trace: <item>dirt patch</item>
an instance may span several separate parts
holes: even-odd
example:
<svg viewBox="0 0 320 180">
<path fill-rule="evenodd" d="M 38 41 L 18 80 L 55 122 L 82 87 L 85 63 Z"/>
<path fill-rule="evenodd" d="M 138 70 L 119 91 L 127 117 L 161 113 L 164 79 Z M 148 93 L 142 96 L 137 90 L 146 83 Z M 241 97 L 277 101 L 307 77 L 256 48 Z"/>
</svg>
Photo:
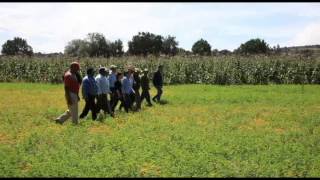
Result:
<svg viewBox="0 0 320 180">
<path fill-rule="evenodd" d="M 254 121 L 254 125 L 259 127 L 264 126 L 270 124 L 264 120 L 260 118 L 256 118 Z"/>
<path fill-rule="evenodd" d="M 174 124 L 179 123 L 183 121 L 182 118 L 178 117 L 173 117 L 175 118 L 170 119 L 170 122 Z"/>
<path fill-rule="evenodd" d="M 31 170 L 32 169 L 32 165 L 29 163 L 23 163 L 21 167 L 21 169 L 23 172 L 27 172 Z"/>
<path fill-rule="evenodd" d="M 98 133 L 110 135 L 112 133 L 112 129 L 109 127 L 105 125 L 100 125 L 102 126 L 94 126 L 89 128 L 88 131 L 90 133 L 94 134 Z"/>
<path fill-rule="evenodd" d="M 250 123 L 243 124 L 239 126 L 239 129 L 244 130 L 252 130 L 256 128 L 263 127 L 269 124 L 270 123 L 266 121 L 261 118 L 255 118 L 254 120 L 249 122 Z"/>
<path fill-rule="evenodd" d="M 279 134 L 282 134 L 286 131 L 282 128 L 277 128 L 276 127 L 275 132 Z"/>
<path fill-rule="evenodd" d="M 241 130 L 252 130 L 253 128 L 247 125 L 240 125 L 239 128 Z"/>
<path fill-rule="evenodd" d="M 142 176 L 148 176 L 152 175 L 159 176 L 161 171 L 160 172 L 160 167 L 159 167 L 155 165 L 150 163 L 146 163 L 141 167 L 140 174 Z"/>
<path fill-rule="evenodd" d="M 0 133 L 0 143 L 3 144 L 11 144 L 14 142 L 9 138 L 10 137 L 5 134 L 4 133 Z"/>
</svg>

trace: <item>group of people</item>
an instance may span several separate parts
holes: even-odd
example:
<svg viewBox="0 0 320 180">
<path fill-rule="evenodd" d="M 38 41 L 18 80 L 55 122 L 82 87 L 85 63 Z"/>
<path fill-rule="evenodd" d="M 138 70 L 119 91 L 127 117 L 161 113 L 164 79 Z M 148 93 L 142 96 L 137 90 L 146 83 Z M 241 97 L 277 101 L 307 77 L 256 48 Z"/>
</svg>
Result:
<svg viewBox="0 0 320 180">
<path fill-rule="evenodd" d="M 70 69 L 66 71 L 63 77 L 65 96 L 68 107 L 67 111 L 54 120 L 61 124 L 71 117 L 74 124 L 78 124 L 78 120 L 86 117 L 91 110 L 93 120 L 96 120 L 99 113 L 103 111 L 104 115 L 108 114 L 113 118 L 115 115 L 115 109 L 120 101 L 119 111 L 123 108 L 127 113 L 130 111 L 139 111 L 141 108 L 141 104 L 145 98 L 148 106 L 152 106 L 149 90 L 150 90 L 148 73 L 149 73 L 148 69 L 140 70 L 139 68 L 135 68 L 131 66 L 124 72 L 118 72 L 116 65 L 111 65 L 110 71 L 105 67 L 99 67 L 98 75 L 95 76 L 95 69 L 91 67 L 87 69 L 86 76 L 82 79 L 80 72 L 80 66 L 78 62 L 74 62 L 70 64 Z M 159 102 L 162 94 L 163 78 L 163 67 L 161 64 L 154 74 L 152 80 L 154 86 L 157 90 L 157 94 L 151 99 L 155 102 Z M 78 110 L 80 98 L 79 93 L 81 85 L 82 87 L 82 96 L 85 101 L 85 105 L 81 114 L 78 117 Z M 142 91 L 140 95 L 140 87 Z"/>
</svg>

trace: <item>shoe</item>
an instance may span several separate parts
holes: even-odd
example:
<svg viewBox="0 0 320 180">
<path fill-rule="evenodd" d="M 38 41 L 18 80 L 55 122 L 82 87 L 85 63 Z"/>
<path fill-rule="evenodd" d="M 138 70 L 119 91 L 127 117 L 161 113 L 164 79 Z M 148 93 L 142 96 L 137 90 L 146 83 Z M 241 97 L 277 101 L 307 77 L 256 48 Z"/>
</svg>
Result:
<svg viewBox="0 0 320 180">
<path fill-rule="evenodd" d="M 55 123 L 59 124 L 63 124 L 58 118 L 57 120 L 56 118 Z"/>
</svg>

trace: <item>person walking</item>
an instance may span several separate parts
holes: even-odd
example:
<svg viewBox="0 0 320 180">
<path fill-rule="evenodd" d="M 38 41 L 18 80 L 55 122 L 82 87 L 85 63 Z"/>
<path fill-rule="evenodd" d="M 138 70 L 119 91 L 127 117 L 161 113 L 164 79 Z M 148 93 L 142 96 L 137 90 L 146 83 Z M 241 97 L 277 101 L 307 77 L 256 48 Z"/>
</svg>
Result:
<svg viewBox="0 0 320 180">
<path fill-rule="evenodd" d="M 156 89 L 157 89 L 157 93 L 152 99 L 155 103 L 157 99 L 157 102 L 160 102 L 160 99 L 163 92 L 162 90 L 163 84 L 163 67 L 164 66 L 160 65 L 159 64 L 158 69 L 154 74 L 153 79 L 153 84 Z"/>
<path fill-rule="evenodd" d="M 115 83 L 117 80 L 117 66 L 113 65 L 111 65 L 110 68 L 111 72 L 109 76 L 109 84 L 111 93 L 110 102 L 111 107 L 113 107 L 115 102 Z M 111 110 L 114 111 L 114 109 Z"/>
<path fill-rule="evenodd" d="M 115 87 L 114 104 L 113 103 L 112 108 L 113 112 L 114 112 L 117 105 L 119 101 L 120 101 L 123 106 L 124 106 L 125 102 L 124 101 L 122 90 L 122 82 L 121 82 L 123 78 L 123 74 L 119 72 L 118 74 L 117 72 L 117 82 L 116 80 L 115 85 L 114 89 Z M 126 106 L 125 109 L 127 113 L 128 111 L 128 110 Z"/>
<path fill-rule="evenodd" d="M 122 85 L 123 85 L 122 89 L 124 96 L 123 95 L 125 104 L 124 105 L 127 110 L 125 111 L 129 110 L 127 109 L 133 110 L 132 105 L 135 99 L 135 92 L 133 88 L 133 84 L 134 80 L 133 77 L 133 73 L 134 71 L 132 67 L 131 67 L 129 68 L 128 69 L 127 76 L 123 78 L 123 82 Z"/>
<path fill-rule="evenodd" d="M 79 94 L 78 96 L 81 83 L 80 66 L 78 62 L 72 62 L 69 70 L 65 72 L 63 79 L 64 84 L 65 96 L 68 108 L 66 111 L 55 120 L 57 124 L 58 123 L 63 124 L 65 121 L 71 117 L 74 124 L 78 124 L 78 102 L 80 101 Z"/>
<path fill-rule="evenodd" d="M 81 119 L 85 117 L 86 117 L 90 110 L 91 110 L 93 120 L 96 120 L 97 116 L 97 107 L 95 101 L 95 99 L 97 95 L 98 89 L 97 84 L 94 77 L 94 69 L 92 68 L 88 68 L 87 71 L 87 76 L 84 77 L 82 83 L 82 93 L 83 97 L 85 100 L 85 106 L 80 116 Z"/>
<path fill-rule="evenodd" d="M 97 84 L 98 89 L 97 96 L 97 113 L 99 113 L 101 109 L 102 110 L 104 111 L 104 114 L 109 113 L 111 117 L 114 117 L 114 114 L 111 109 L 109 100 L 108 99 L 108 94 L 110 94 L 111 93 L 109 85 L 109 80 L 106 76 L 110 73 L 107 72 L 105 67 L 100 67 L 99 69 L 99 73 L 96 77 L 95 79 Z"/>
<path fill-rule="evenodd" d="M 135 92 L 135 98 L 136 108 L 135 110 L 139 111 L 141 108 L 141 96 L 139 91 L 140 91 L 141 84 L 140 73 L 141 70 L 139 68 L 135 68 L 135 70 L 133 76 L 134 79 L 133 88 Z"/>
<path fill-rule="evenodd" d="M 141 97 L 141 103 L 140 101 L 141 105 L 143 101 L 145 98 L 148 104 L 148 106 L 152 106 L 152 102 L 151 104 L 149 89 L 150 91 L 149 82 L 148 73 L 148 69 L 144 69 L 143 72 L 143 76 L 141 78 L 141 86 L 142 90 Z"/>
</svg>

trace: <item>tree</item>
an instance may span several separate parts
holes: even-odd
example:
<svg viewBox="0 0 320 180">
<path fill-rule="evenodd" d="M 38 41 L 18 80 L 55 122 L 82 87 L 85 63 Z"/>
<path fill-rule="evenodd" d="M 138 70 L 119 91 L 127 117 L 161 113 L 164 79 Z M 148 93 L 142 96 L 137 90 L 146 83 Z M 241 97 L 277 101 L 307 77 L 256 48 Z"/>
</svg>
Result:
<svg viewBox="0 0 320 180">
<path fill-rule="evenodd" d="M 111 53 L 110 41 L 107 41 L 103 34 L 99 33 L 88 33 L 86 40 L 89 44 L 89 52 L 88 52 L 90 57 L 99 57 L 101 56 L 106 57 L 110 57 Z"/>
<path fill-rule="evenodd" d="M 111 51 L 111 55 L 114 56 L 120 57 L 121 56 L 124 54 L 123 48 L 123 44 L 121 40 L 119 39 L 117 40 L 116 41 L 111 43 L 110 47 Z"/>
<path fill-rule="evenodd" d="M 2 45 L 2 49 L 1 53 L 4 55 L 26 55 L 30 56 L 33 55 L 33 50 L 31 46 L 27 44 L 27 42 L 26 40 L 19 37 L 16 37 L 12 40 L 8 40 Z"/>
<path fill-rule="evenodd" d="M 178 47 L 177 49 L 178 43 L 175 39 L 176 38 L 169 35 L 170 36 L 165 37 L 162 44 L 162 51 L 165 55 L 174 56 L 178 53 Z"/>
<path fill-rule="evenodd" d="M 111 48 L 111 42 L 105 38 L 103 34 L 99 33 L 88 33 L 86 38 L 84 40 L 80 39 L 75 39 L 68 43 L 68 44 L 65 48 L 65 53 L 72 56 L 82 56 L 99 57 L 103 56 L 104 57 L 109 57 L 112 55 Z M 118 52 L 122 47 L 122 42 L 119 42 L 119 39 L 116 43 L 116 52 L 120 53 L 122 52 Z"/>
<path fill-rule="evenodd" d="M 196 41 L 192 47 L 192 51 L 194 54 L 205 55 L 210 55 L 211 53 L 211 45 L 205 40 L 201 39 L 197 41 L 197 43 Z"/>
<path fill-rule="evenodd" d="M 89 43 L 87 41 L 79 39 L 75 39 L 75 40 L 70 41 L 67 46 L 66 46 L 64 51 L 65 53 L 66 54 L 72 56 L 79 56 L 84 57 L 89 56 Z"/>
<path fill-rule="evenodd" d="M 213 49 L 211 53 L 213 56 L 217 56 L 219 54 L 219 50 L 217 49 Z"/>
<path fill-rule="evenodd" d="M 139 32 L 138 35 L 133 36 L 132 40 L 128 42 L 128 47 L 129 47 L 128 51 L 130 54 L 137 55 L 142 55 L 146 56 L 149 54 L 151 54 L 159 56 L 162 48 L 163 37 L 160 35 L 156 35 L 152 33 L 146 32 Z"/>
<path fill-rule="evenodd" d="M 230 55 L 232 52 L 226 49 L 219 51 L 219 54 L 224 55 Z"/>
<path fill-rule="evenodd" d="M 270 51 L 270 47 L 269 46 L 265 41 L 258 38 L 256 39 L 252 39 L 243 44 L 241 44 L 239 48 L 236 51 L 237 53 L 249 55 L 247 54 L 266 54 Z"/>
</svg>

